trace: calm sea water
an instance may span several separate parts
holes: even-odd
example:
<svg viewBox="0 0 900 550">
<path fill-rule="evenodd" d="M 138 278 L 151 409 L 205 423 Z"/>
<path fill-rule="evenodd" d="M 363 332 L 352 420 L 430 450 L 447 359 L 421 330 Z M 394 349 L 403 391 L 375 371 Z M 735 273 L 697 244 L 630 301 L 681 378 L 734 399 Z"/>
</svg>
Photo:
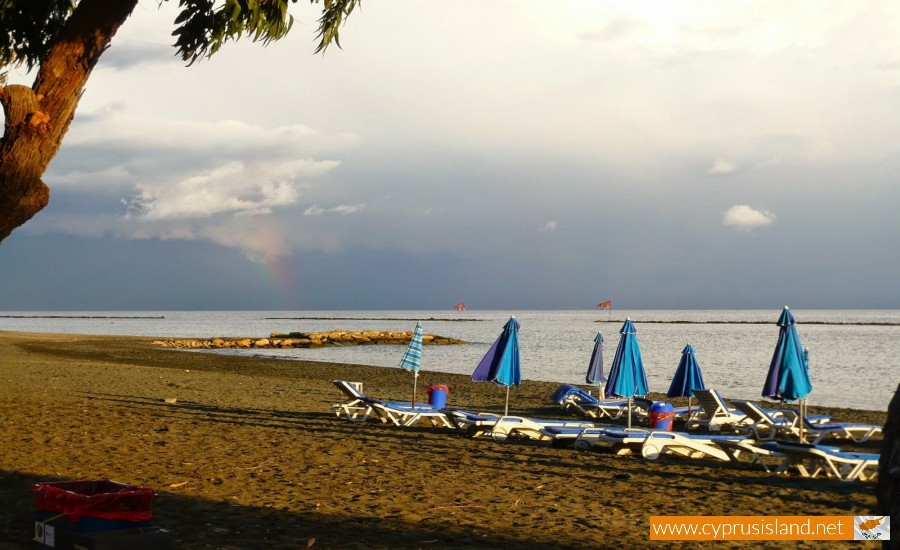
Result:
<svg viewBox="0 0 900 550">
<path fill-rule="evenodd" d="M 424 382 L 440 382 L 440 372 L 470 374 L 501 331 L 511 314 L 522 324 L 519 335 L 524 379 L 582 384 L 597 331 L 604 333 L 604 372 L 608 372 L 625 316 L 634 321 L 651 391 L 666 393 L 685 344 L 692 343 L 707 386 L 730 398 L 758 399 L 777 340 L 780 310 L 752 311 L 584 311 L 384 311 L 88 312 L 0 312 L 0 330 L 69 333 L 201 338 L 243 336 L 264 337 L 273 332 L 340 330 L 413 330 L 416 320 L 422 320 L 425 332 L 466 340 L 465 346 L 426 346 L 422 366 Z M 900 310 L 793 310 L 803 345 L 810 349 L 810 375 L 814 386 L 810 404 L 885 410 L 900 381 Z M 334 348 L 229 352 L 289 359 L 302 359 L 397 367 L 404 350 L 397 346 L 357 346 Z"/>
</svg>

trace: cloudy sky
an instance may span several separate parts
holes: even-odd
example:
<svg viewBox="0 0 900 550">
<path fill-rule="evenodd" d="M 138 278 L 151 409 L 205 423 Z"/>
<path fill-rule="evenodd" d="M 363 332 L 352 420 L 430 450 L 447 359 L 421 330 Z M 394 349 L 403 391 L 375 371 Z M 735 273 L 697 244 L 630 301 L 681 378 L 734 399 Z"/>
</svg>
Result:
<svg viewBox="0 0 900 550">
<path fill-rule="evenodd" d="M 471 309 L 584 309 L 609 299 L 617 309 L 794 308 L 900 308 L 900 5 L 895 2 L 668 1 L 384 0 L 363 3 L 342 31 L 342 48 L 315 55 L 315 8 L 298 2 L 291 36 L 267 47 L 247 42 L 227 45 L 217 56 L 188 67 L 173 55 L 173 3 L 142 0 L 94 72 L 63 146 L 44 178 L 52 189 L 51 205 L 0 245 L 0 310 L 335 309 L 448 309 L 461 300 Z"/>
</svg>

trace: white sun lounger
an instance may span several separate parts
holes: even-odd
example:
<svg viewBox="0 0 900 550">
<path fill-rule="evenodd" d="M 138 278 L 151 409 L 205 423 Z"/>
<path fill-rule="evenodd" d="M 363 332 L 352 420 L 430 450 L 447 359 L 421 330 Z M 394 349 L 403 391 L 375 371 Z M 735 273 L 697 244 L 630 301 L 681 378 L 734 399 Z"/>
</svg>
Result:
<svg viewBox="0 0 900 550">
<path fill-rule="evenodd" d="M 642 428 L 627 428 L 604 426 L 590 427 L 583 429 L 581 434 L 574 440 L 575 449 L 587 450 L 599 445 L 609 445 L 616 454 L 629 454 L 638 449 L 646 439 L 649 430 Z"/>
<path fill-rule="evenodd" d="M 432 425 L 439 426 L 454 427 L 442 412 L 426 404 L 418 404 L 413 408 L 411 402 L 384 401 L 369 397 L 362 392 L 360 383 L 337 380 L 332 382 L 347 398 L 346 402 L 333 404 L 332 409 L 339 418 L 344 418 L 351 421 L 361 422 L 371 419 L 400 426 L 411 426 L 422 420 L 428 420 Z"/>
<path fill-rule="evenodd" d="M 495 425 L 500 416 L 492 413 L 472 412 L 461 410 L 445 410 L 445 414 L 450 422 L 458 429 L 464 431 L 471 437 L 479 437 L 490 433 L 491 428 Z"/>
<path fill-rule="evenodd" d="M 778 469 L 778 465 L 774 468 L 765 462 L 763 458 L 783 458 L 785 454 L 778 450 L 778 444 L 774 442 L 760 442 L 750 439 L 740 439 L 736 440 L 726 439 L 722 439 L 713 441 L 725 452 L 731 462 L 735 464 L 744 464 L 749 465 L 758 464 L 767 472 L 772 472 Z M 748 463 L 740 458 L 744 456 L 751 457 Z"/>
<path fill-rule="evenodd" d="M 621 417 L 627 410 L 628 400 L 606 400 L 598 398 L 584 390 L 573 386 L 567 386 L 567 390 L 560 395 L 557 400 L 561 407 L 568 412 L 574 412 L 582 416 L 595 419 L 604 418 L 616 419 Z"/>
<path fill-rule="evenodd" d="M 722 440 L 734 441 L 742 440 L 743 436 L 717 435 L 698 435 L 681 432 L 673 432 L 661 430 L 629 429 L 596 427 L 585 429 L 575 442 L 575 447 L 584 450 L 599 444 L 609 444 L 616 455 L 625 455 L 639 452 L 645 459 L 654 460 L 666 453 L 692 458 L 716 458 L 722 460 L 729 460 L 729 455 L 715 443 Z"/>
<path fill-rule="evenodd" d="M 738 430 L 750 434 L 757 440 L 766 441 L 774 439 L 777 435 L 796 435 L 798 432 L 796 418 L 785 416 L 776 417 L 753 401 L 737 400 L 732 400 L 732 404 L 740 411 L 746 415 L 747 420 L 739 425 Z"/>
<path fill-rule="evenodd" d="M 362 384 L 357 382 L 352 382 L 341 380 L 334 380 L 333 383 L 346 397 L 346 401 L 342 403 L 336 403 L 332 405 L 332 409 L 338 417 L 342 417 L 351 421 L 366 421 L 374 411 L 372 404 L 378 401 L 364 395 L 361 389 Z"/>
<path fill-rule="evenodd" d="M 686 424 L 688 430 L 699 427 L 705 427 L 711 432 L 719 432 L 724 428 L 745 421 L 746 415 L 729 407 L 718 391 L 709 389 L 703 390 L 698 389 L 693 391 L 700 404 L 700 409 L 693 414 Z"/>
<path fill-rule="evenodd" d="M 568 433 L 563 436 L 560 432 L 544 431 L 548 428 L 567 428 L 579 430 L 593 426 L 593 422 L 585 421 L 578 421 L 559 419 L 538 419 L 510 416 L 505 416 L 498 419 L 495 424 L 491 427 L 490 434 L 495 441 L 504 441 L 510 437 L 521 437 L 539 441 L 551 441 L 563 437 L 570 437 L 574 440 L 578 435 Z"/>
<path fill-rule="evenodd" d="M 834 447 L 829 447 L 811 444 L 806 444 L 778 442 L 778 450 L 784 454 L 785 460 L 777 472 L 785 473 L 792 469 L 797 471 L 803 477 L 815 478 L 821 475 L 845 481 L 867 481 L 875 478 L 878 472 L 879 454 L 850 452 Z"/>
<path fill-rule="evenodd" d="M 882 427 L 873 424 L 842 422 L 812 423 L 808 419 L 804 419 L 805 433 L 809 438 L 811 443 L 815 444 L 827 437 L 839 439 L 849 439 L 857 443 L 861 443 L 882 432 Z"/>
<path fill-rule="evenodd" d="M 397 426 L 403 426 L 407 427 L 412 426 L 422 421 L 427 421 L 433 426 L 452 428 L 456 427 L 449 420 L 443 411 L 426 404 L 418 404 L 414 407 L 408 405 L 376 402 L 372 404 L 375 414 L 385 423 L 391 423 Z"/>
<path fill-rule="evenodd" d="M 714 458 L 725 461 L 729 460 L 729 455 L 715 443 L 722 440 L 737 441 L 745 438 L 741 436 L 717 435 L 698 435 L 681 432 L 657 431 L 650 431 L 641 447 L 642 456 L 652 461 L 664 454 L 669 453 L 694 459 L 705 458 Z"/>
</svg>

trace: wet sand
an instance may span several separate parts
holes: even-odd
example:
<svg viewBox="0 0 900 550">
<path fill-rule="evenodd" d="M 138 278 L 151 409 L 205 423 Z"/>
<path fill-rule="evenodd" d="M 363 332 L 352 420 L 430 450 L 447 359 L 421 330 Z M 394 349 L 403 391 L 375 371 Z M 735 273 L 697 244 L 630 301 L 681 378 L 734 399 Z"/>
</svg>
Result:
<svg viewBox="0 0 900 550">
<path fill-rule="evenodd" d="M 472 439 L 444 428 L 405 428 L 340 420 L 331 411 L 331 404 L 343 400 L 332 379 L 363 381 L 367 394 L 384 399 L 409 400 L 413 376 L 399 369 L 240 357 L 162 349 L 150 345 L 150 338 L 0 333 L 0 548 L 29 548 L 34 515 L 33 482 L 106 478 L 156 489 L 153 524 L 172 529 L 179 549 L 405 548 L 617 548 L 695 546 L 691 543 L 650 543 L 648 515 L 869 515 L 875 509 L 875 484 L 774 476 L 759 470 L 712 461 L 664 457 L 656 461 L 526 443 Z M 449 407 L 502 413 L 504 390 L 489 383 L 474 384 L 467 376 L 422 372 L 419 399 L 429 381 L 450 385 Z M 526 381 L 511 393 L 511 414 L 544 417 L 562 415 L 547 399 L 558 384 Z M 811 407 L 811 412 L 830 412 L 839 420 L 884 424 L 886 412 Z M 815 543 L 758 542 L 726 543 L 728 547 L 815 547 Z M 880 438 L 858 447 L 878 452 Z"/>
</svg>

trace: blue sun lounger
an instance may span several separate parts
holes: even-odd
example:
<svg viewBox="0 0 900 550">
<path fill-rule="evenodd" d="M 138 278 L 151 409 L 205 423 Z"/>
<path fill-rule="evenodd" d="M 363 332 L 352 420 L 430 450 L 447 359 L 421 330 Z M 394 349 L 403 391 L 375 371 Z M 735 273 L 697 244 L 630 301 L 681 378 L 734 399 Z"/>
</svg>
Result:
<svg viewBox="0 0 900 550">
<path fill-rule="evenodd" d="M 414 407 L 409 404 L 385 402 L 376 402 L 371 404 L 375 412 L 382 422 L 407 427 L 412 426 L 423 421 L 427 421 L 433 426 L 451 428 L 456 427 L 449 420 L 444 412 L 427 404 L 418 404 Z"/>
<path fill-rule="evenodd" d="M 849 439 L 857 443 L 861 443 L 882 432 L 882 427 L 878 425 L 861 423 L 842 422 L 814 423 L 804 417 L 804 425 L 806 434 L 810 436 L 810 443 L 815 444 L 827 437 L 839 439 Z"/>
<path fill-rule="evenodd" d="M 786 473 L 790 470 L 794 470 L 804 477 L 814 478 L 823 475 L 844 481 L 852 481 L 856 480 L 865 481 L 873 479 L 877 476 L 879 464 L 880 455 L 873 453 L 862 453 L 846 451 L 836 447 L 831 447 L 812 444 L 803 444 L 791 442 L 778 442 L 778 450 L 784 454 L 785 459 L 777 473 Z"/>
<path fill-rule="evenodd" d="M 348 398 L 345 402 L 332 404 L 332 409 L 339 418 L 344 418 L 351 421 L 361 422 L 371 419 L 400 426 L 411 426 L 422 420 L 427 420 L 433 425 L 438 426 L 453 427 L 442 411 L 424 403 L 419 403 L 413 408 L 411 402 L 384 401 L 369 397 L 364 394 L 359 383 L 340 380 L 334 380 L 333 384 Z"/>
</svg>

